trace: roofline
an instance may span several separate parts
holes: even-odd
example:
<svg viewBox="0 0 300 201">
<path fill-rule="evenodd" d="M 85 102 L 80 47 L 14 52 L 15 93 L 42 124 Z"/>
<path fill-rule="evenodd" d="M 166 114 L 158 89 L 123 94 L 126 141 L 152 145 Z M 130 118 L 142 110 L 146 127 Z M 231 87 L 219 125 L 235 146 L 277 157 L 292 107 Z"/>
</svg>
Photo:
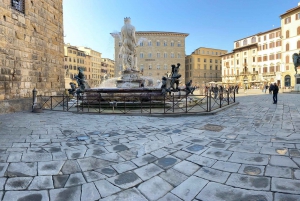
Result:
<svg viewBox="0 0 300 201">
<path fill-rule="evenodd" d="M 256 33 L 258 34 L 254 34 L 247 37 L 245 37 L 241 39 L 236 40 L 233 42 L 235 42 L 248 38 L 255 36 L 259 36 L 266 33 L 277 30 L 277 29 L 281 29 L 281 27 L 278 27 L 267 31 Z"/>
<path fill-rule="evenodd" d="M 267 31 L 258 33 L 257 35 L 259 36 L 276 30 L 281 30 L 281 27 L 278 27 Z"/>
<path fill-rule="evenodd" d="M 136 35 L 175 35 L 179 36 L 178 35 L 187 37 L 189 35 L 188 33 L 172 32 L 155 31 L 136 31 L 136 33 L 135 31 Z M 120 34 L 120 32 L 116 32 L 118 33 L 111 33 L 109 34 L 113 36 L 113 37 L 118 34 Z"/>
<path fill-rule="evenodd" d="M 229 51 L 227 50 L 218 49 L 214 48 L 204 47 L 200 47 L 196 49 L 192 52 L 194 52 L 199 49 L 202 48 L 210 49 L 214 50 L 225 51 Z"/>
<path fill-rule="evenodd" d="M 300 5 L 298 5 L 298 6 L 288 10 L 283 14 L 280 15 L 281 19 L 284 15 L 286 15 L 300 8 Z"/>
<path fill-rule="evenodd" d="M 256 46 L 257 48 L 258 44 L 257 43 L 253 43 L 253 44 L 248 45 L 237 48 L 233 49 L 233 53 L 234 52 L 241 49 L 245 48 L 249 48 L 253 46 Z"/>
</svg>

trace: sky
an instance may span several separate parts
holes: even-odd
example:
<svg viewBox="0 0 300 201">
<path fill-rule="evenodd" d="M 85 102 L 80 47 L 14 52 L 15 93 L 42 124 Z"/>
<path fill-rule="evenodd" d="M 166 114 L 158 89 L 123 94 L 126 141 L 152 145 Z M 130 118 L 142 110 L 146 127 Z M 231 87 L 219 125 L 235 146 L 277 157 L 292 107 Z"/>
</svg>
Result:
<svg viewBox="0 0 300 201">
<path fill-rule="evenodd" d="M 198 0 L 94 0 L 63 0 L 64 34 L 64 42 L 76 46 L 86 46 L 102 53 L 102 58 L 109 58 L 114 60 L 114 39 L 109 33 L 119 32 L 124 23 L 124 17 L 131 17 L 131 24 L 136 27 L 136 31 L 162 31 L 188 33 L 185 49 L 187 55 L 191 54 L 194 50 L 200 47 L 205 47 L 226 50 L 232 52 L 234 41 L 262 32 L 280 27 L 280 15 L 284 13 L 288 10 L 297 6 L 300 0 Z"/>
</svg>

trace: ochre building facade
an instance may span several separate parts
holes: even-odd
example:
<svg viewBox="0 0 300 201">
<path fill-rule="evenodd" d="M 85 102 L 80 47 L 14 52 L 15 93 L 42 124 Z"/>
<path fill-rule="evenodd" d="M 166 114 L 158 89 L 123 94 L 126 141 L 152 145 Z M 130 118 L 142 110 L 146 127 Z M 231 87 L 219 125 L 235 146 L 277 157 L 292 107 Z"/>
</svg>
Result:
<svg viewBox="0 0 300 201">
<path fill-rule="evenodd" d="M 191 80 L 193 81 L 193 85 L 198 86 L 200 87 L 209 84 L 207 83 L 217 82 L 221 82 L 222 80 L 222 62 L 221 55 L 223 55 L 227 53 L 227 51 L 225 50 L 211 48 L 201 47 L 197 49 L 190 55 L 186 56 L 185 63 L 185 70 L 186 68 L 185 74 L 185 78 L 186 82 L 187 82 Z"/>
<path fill-rule="evenodd" d="M 23 0 L 18 1 L 2 0 L 0 3 L 0 86 L 0 113 L 5 113 L 23 110 L 30 110 L 32 101 L 32 92 L 35 87 L 38 91 L 38 95 L 56 95 L 64 91 L 64 74 L 63 61 L 64 57 L 63 26 L 63 17 L 62 0 L 27 1 Z"/>
</svg>

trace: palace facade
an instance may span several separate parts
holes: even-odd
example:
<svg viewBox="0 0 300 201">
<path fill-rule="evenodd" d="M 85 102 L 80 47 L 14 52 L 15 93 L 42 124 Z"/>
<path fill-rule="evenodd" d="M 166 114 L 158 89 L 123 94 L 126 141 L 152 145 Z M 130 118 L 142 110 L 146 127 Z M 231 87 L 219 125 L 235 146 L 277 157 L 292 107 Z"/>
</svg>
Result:
<svg viewBox="0 0 300 201">
<path fill-rule="evenodd" d="M 32 92 L 34 88 L 38 91 L 38 95 L 56 95 L 64 92 L 64 70 L 63 66 L 64 58 L 63 25 L 63 15 L 62 0 L 25 1 L 25 0 L 14 1 L 8 0 L 2 0 L 0 3 L 0 68 L 0 113 L 5 113 L 31 109 L 32 101 Z"/>
<path fill-rule="evenodd" d="M 222 82 L 229 85 L 237 85 L 245 87 L 261 87 L 276 82 L 281 87 L 293 87 L 295 84 L 295 76 L 294 78 L 295 71 L 292 59 L 292 55 L 299 52 L 300 48 L 300 6 L 298 6 L 285 12 L 284 14 L 280 15 L 281 21 L 281 27 L 258 33 L 236 41 L 234 43 L 234 47 L 233 51 L 222 56 Z"/>
</svg>

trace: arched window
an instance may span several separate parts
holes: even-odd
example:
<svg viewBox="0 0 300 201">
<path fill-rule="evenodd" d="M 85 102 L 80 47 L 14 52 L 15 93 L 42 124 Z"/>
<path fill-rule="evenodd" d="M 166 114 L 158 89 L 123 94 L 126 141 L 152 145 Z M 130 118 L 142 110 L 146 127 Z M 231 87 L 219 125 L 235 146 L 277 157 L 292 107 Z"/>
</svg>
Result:
<svg viewBox="0 0 300 201">
<path fill-rule="evenodd" d="M 289 63 L 289 55 L 287 55 L 285 61 L 286 59 L 286 63 Z"/>
<path fill-rule="evenodd" d="M 152 41 L 148 41 L 148 46 L 152 46 Z"/>
<path fill-rule="evenodd" d="M 300 49 L 300 40 L 298 40 L 297 43 L 297 49 Z"/>
<path fill-rule="evenodd" d="M 291 83 L 291 76 L 290 75 L 286 75 L 284 79 L 285 87 L 290 87 Z"/>
<path fill-rule="evenodd" d="M 72 69 L 72 65 L 69 65 L 69 69 L 73 70 Z"/>
<path fill-rule="evenodd" d="M 143 46 L 143 42 L 140 42 L 140 46 Z"/>
<path fill-rule="evenodd" d="M 286 32 L 286 38 L 289 38 L 290 36 L 289 37 L 290 33 L 288 29 Z"/>
<path fill-rule="evenodd" d="M 297 29 L 297 35 L 300 35 L 300 25 Z"/>
<path fill-rule="evenodd" d="M 236 42 L 235 46 L 236 46 L 237 49 L 240 45 L 239 44 L 239 42 Z"/>
<path fill-rule="evenodd" d="M 286 51 L 289 51 L 289 43 L 287 43 L 286 46 Z"/>
<path fill-rule="evenodd" d="M 243 46 L 247 45 L 247 40 L 246 38 L 243 42 Z"/>
<path fill-rule="evenodd" d="M 256 43 L 256 37 L 252 37 L 251 41 L 252 43 Z"/>
<path fill-rule="evenodd" d="M 65 65 L 65 69 L 68 69 L 68 67 L 69 66 Z"/>
</svg>

